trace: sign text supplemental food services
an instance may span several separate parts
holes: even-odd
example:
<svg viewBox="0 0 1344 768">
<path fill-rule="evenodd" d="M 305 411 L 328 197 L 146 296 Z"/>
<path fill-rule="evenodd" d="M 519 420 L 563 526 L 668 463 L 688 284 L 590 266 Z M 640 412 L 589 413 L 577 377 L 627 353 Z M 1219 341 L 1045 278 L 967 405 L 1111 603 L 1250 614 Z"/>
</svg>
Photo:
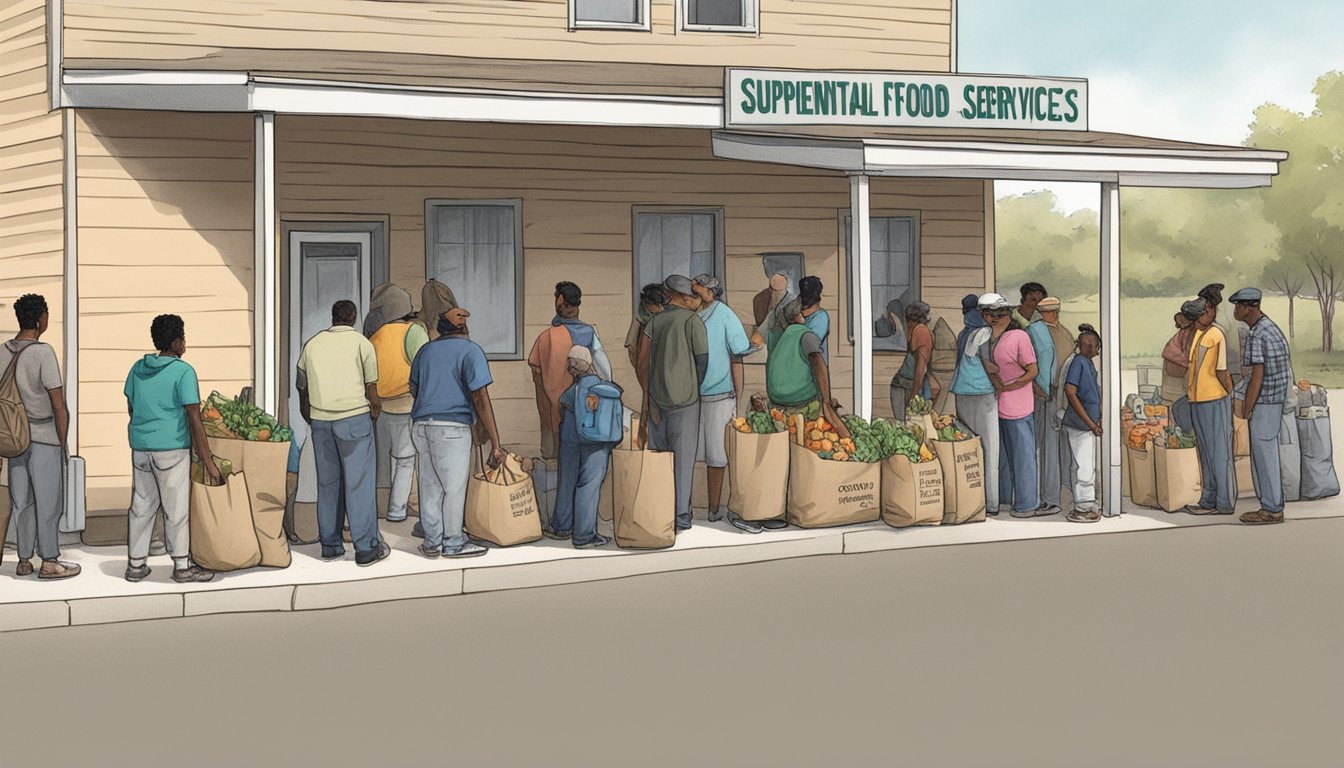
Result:
<svg viewBox="0 0 1344 768">
<path fill-rule="evenodd" d="M 1086 130 L 1087 81 L 1014 77 L 935 75 L 920 73 L 833 73 L 729 69 L 727 79 L 728 125 L 850 125 L 976 127 Z"/>
</svg>

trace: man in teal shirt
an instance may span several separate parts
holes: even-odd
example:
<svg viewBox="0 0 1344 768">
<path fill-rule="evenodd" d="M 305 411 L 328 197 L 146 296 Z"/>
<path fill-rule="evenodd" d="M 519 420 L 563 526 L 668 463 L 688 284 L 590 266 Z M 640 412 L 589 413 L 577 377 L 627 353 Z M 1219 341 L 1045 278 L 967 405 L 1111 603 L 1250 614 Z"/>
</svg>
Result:
<svg viewBox="0 0 1344 768">
<path fill-rule="evenodd" d="M 703 305 L 698 313 L 705 325 L 708 347 L 708 359 L 705 377 L 700 386 L 700 432 L 697 459 L 705 463 L 708 489 L 708 518 L 711 523 L 723 519 L 720 507 L 724 474 L 727 464 L 726 429 L 735 416 L 743 384 L 743 366 L 741 358 L 750 351 L 751 345 L 743 324 L 734 311 L 722 302 L 723 288 L 719 279 L 707 274 L 695 277 L 693 289 Z M 738 519 L 730 514 L 730 523 L 744 532 L 758 533 L 762 530 L 760 524 Z"/>
<path fill-rule="evenodd" d="M 1035 400 L 1034 418 L 1038 456 L 1040 512 L 1050 514 L 1060 512 L 1061 481 L 1060 434 L 1055 427 L 1052 414 L 1057 367 L 1065 361 L 1059 359 L 1051 327 L 1058 322 L 1061 303 L 1058 298 L 1044 297 L 1035 306 L 1036 319 L 1028 325 L 1026 331 L 1031 340 L 1039 368 L 1038 374 L 1032 384 Z"/>
<path fill-rule="evenodd" d="M 133 583 L 143 580 L 151 572 L 146 563 L 157 510 L 164 510 L 166 542 L 173 564 L 172 580 L 182 583 L 211 581 L 213 574 L 191 564 L 189 518 L 191 448 L 194 443 L 204 471 L 216 484 L 222 480 L 208 445 L 201 419 L 198 381 L 193 367 L 182 359 L 186 349 L 184 323 L 178 315 L 158 315 L 151 324 L 151 335 L 158 353 L 146 355 L 131 368 L 124 387 L 130 418 L 128 433 L 133 465 L 133 491 L 128 528 L 128 566 L 124 577 Z"/>
</svg>

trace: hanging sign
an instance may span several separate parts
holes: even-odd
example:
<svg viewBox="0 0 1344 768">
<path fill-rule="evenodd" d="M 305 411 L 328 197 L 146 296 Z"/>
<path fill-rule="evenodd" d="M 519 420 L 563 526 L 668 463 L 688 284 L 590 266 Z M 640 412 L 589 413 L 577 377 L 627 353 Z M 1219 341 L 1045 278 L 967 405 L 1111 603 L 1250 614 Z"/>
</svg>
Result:
<svg viewBox="0 0 1344 768">
<path fill-rule="evenodd" d="M 919 73 L 871 72 L 853 73 L 779 70 L 727 69 L 725 94 L 727 127 L 786 125 L 814 125 L 891 127 L 934 127 L 1087 130 L 1087 81 L 1082 79 Z"/>
</svg>

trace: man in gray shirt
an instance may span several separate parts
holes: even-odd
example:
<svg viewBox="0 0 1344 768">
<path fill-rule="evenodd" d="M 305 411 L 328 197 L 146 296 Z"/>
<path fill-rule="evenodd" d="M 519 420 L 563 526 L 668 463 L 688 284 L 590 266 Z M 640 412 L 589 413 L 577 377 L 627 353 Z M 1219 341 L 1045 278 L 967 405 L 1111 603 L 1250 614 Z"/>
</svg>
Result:
<svg viewBox="0 0 1344 768">
<path fill-rule="evenodd" d="M 41 580 L 65 579 L 79 574 L 80 565 L 59 561 L 59 523 L 64 501 L 64 476 L 68 415 L 63 396 L 63 380 L 53 347 L 38 340 L 48 327 L 48 307 L 43 296 L 28 293 L 17 300 L 14 307 L 20 330 L 14 339 L 0 346 L 0 369 L 8 373 L 11 366 L 29 424 L 30 442 L 27 450 L 9 461 L 9 477 L 13 514 L 17 527 L 17 546 L 19 558 L 15 575 L 23 577 L 35 572 L 31 560 L 35 549 L 43 562 L 37 573 Z"/>
</svg>

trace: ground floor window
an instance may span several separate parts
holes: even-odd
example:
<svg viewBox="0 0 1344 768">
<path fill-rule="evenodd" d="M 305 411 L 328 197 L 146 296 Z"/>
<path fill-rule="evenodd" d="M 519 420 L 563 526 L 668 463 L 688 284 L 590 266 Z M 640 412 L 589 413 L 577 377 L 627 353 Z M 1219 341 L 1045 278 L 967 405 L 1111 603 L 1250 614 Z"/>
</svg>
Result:
<svg viewBox="0 0 1344 768">
<path fill-rule="evenodd" d="M 492 359 L 518 359 L 522 353 L 522 322 L 521 201 L 463 201 L 429 200 L 426 204 L 426 275 L 451 286 L 457 296 L 477 297 L 469 306 L 471 336 Z"/>
<path fill-rule="evenodd" d="M 650 283 L 661 283 L 668 275 L 679 274 L 692 278 L 701 274 L 708 274 L 723 279 L 723 217 L 721 209 L 673 209 L 638 207 L 634 211 L 634 298 L 636 302 L 641 286 Z"/>
<path fill-rule="evenodd" d="M 648 5 L 650 0 L 570 0 L 571 28 L 649 29 Z"/>
<path fill-rule="evenodd" d="M 757 0 L 682 0 L 683 28 L 692 31 L 710 31 L 751 32 L 757 30 Z"/>
<path fill-rule="evenodd" d="M 872 272 L 872 310 L 875 326 L 893 301 L 899 301 L 902 307 L 920 298 L 920 267 L 917 218 L 910 216 L 870 217 Z M 881 335 L 873 328 L 873 351 L 905 351 L 904 320 L 902 311 L 894 328 L 883 327 Z M 846 213 L 842 218 L 842 239 L 846 268 L 846 292 L 852 308 L 854 299 L 849 268 L 851 219 Z M 850 341 L 854 338 L 854 312 L 847 312 Z"/>
</svg>

